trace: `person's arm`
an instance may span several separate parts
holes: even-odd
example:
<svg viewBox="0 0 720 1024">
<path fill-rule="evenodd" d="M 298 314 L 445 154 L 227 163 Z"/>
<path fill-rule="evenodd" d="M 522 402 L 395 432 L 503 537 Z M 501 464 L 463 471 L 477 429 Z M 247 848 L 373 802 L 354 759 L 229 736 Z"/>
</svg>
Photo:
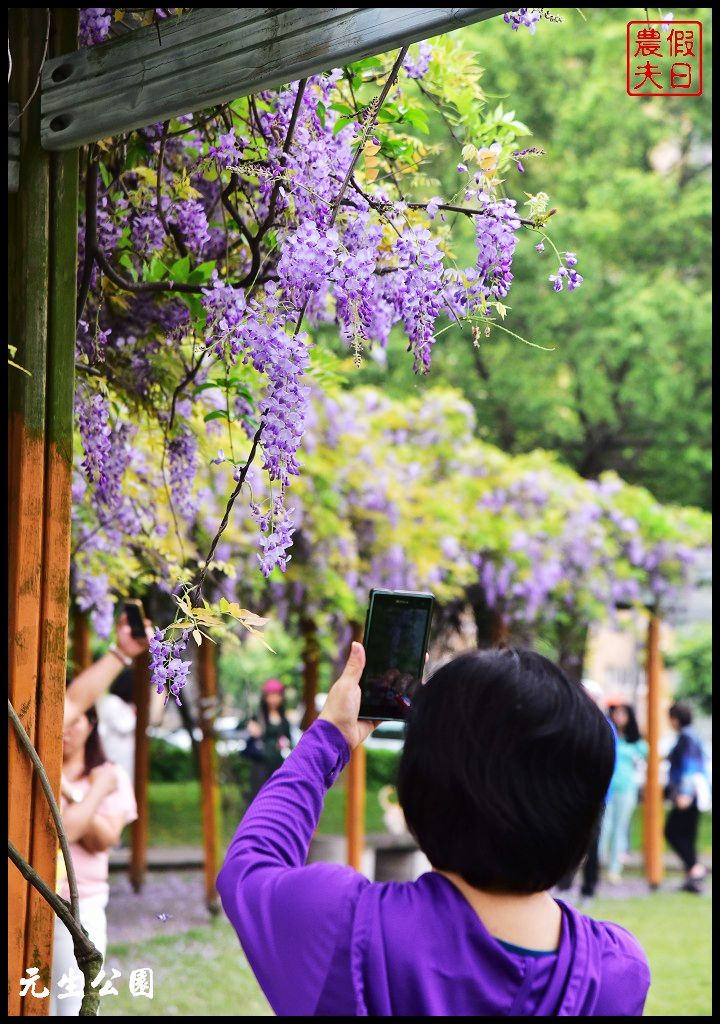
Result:
<svg viewBox="0 0 720 1024">
<path fill-rule="evenodd" d="M 350 939 L 355 901 L 369 880 L 346 866 L 320 863 L 305 866 L 310 843 L 321 814 L 325 794 L 349 760 L 350 747 L 370 733 L 372 724 L 356 720 L 346 732 L 344 716 L 331 714 L 338 703 L 338 692 L 331 703 L 332 690 L 322 716 L 306 731 L 298 745 L 258 794 L 239 825 L 216 883 L 226 913 L 236 931 L 249 963 L 276 1014 L 313 1015 L 330 972 L 348 999 L 347 1013 L 353 1013 L 352 981 L 350 971 Z M 359 709 L 359 678 L 365 661 L 359 644 L 336 687 L 345 692 L 355 687 Z"/>
<path fill-rule="evenodd" d="M 108 652 L 71 681 L 65 692 L 64 723 L 66 727 L 87 711 L 110 686 L 116 677 L 127 667 L 124 661 L 116 654 Z M 137 639 L 133 637 L 125 614 L 119 617 L 116 633 L 116 646 L 125 658 L 134 658 L 147 649 L 149 639 Z M 151 623 L 145 619 L 146 628 L 150 629 Z"/>
<path fill-rule="evenodd" d="M 100 804 L 106 796 L 113 792 L 117 786 L 117 780 L 113 766 L 108 762 L 91 771 L 90 776 L 90 787 L 86 795 L 81 801 L 68 804 L 63 811 L 62 818 L 63 826 L 69 843 L 81 841 L 91 827 L 93 819 L 97 813 Z"/>
<path fill-rule="evenodd" d="M 120 815 L 106 815 L 97 811 L 93 816 L 87 829 L 80 840 L 82 846 L 91 853 L 104 851 L 110 849 L 119 843 L 124 825 L 124 818 Z"/>
<path fill-rule="evenodd" d="M 164 712 L 166 704 L 166 696 L 163 690 L 159 694 L 154 686 L 151 692 L 149 714 L 149 725 L 155 727 L 161 725 L 164 717 Z"/>
</svg>

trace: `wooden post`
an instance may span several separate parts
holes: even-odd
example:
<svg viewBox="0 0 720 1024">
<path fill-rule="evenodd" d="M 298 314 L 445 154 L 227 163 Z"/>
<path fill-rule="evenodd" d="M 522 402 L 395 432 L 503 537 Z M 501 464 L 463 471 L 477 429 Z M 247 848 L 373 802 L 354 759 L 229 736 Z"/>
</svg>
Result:
<svg viewBox="0 0 720 1024">
<path fill-rule="evenodd" d="M 660 761 L 659 750 L 660 728 L 661 679 L 660 620 L 655 612 L 651 611 L 648 624 L 646 654 L 647 702 L 647 734 L 648 748 L 647 773 L 644 797 L 644 845 L 646 878 L 652 889 L 658 888 L 663 876 L 663 855 L 662 797 L 659 771 Z"/>
<path fill-rule="evenodd" d="M 19 121 L 22 174 L 18 192 L 9 198 L 9 342 L 17 347 L 16 360 L 31 376 L 9 367 L 9 597 L 9 696 L 32 742 L 36 741 L 36 697 L 38 682 L 41 617 L 46 394 L 46 361 L 48 302 L 49 220 L 49 157 L 39 147 L 39 101 L 33 101 Z M 13 61 L 12 87 L 14 99 L 23 107 L 33 88 L 43 56 L 46 10 L 38 8 L 12 9 L 9 40 Z M 33 768 L 11 729 L 8 741 L 8 836 L 24 858 L 31 860 L 31 835 Z M 25 941 L 29 886 L 11 863 L 8 868 L 8 1015 L 19 1017 L 32 998 L 20 999 L 20 980 L 25 970 Z"/>
<path fill-rule="evenodd" d="M 364 847 L 366 794 L 366 749 L 362 744 L 352 752 L 345 772 L 346 778 L 346 817 L 347 863 L 357 871 L 361 870 Z M 360 623 L 352 622 L 352 641 L 361 641 L 363 633 Z"/>
<path fill-rule="evenodd" d="M 73 651 L 73 677 L 77 675 L 91 664 L 92 660 L 89 623 L 87 613 L 81 611 L 76 607 L 74 612 L 73 619 L 72 647 Z"/>
<path fill-rule="evenodd" d="M 310 726 L 317 716 L 315 701 L 318 685 L 319 647 L 317 639 L 317 629 L 315 623 L 310 620 L 302 620 L 301 629 L 304 639 L 303 666 L 303 700 L 305 709 L 300 729 L 305 730 Z"/>
<path fill-rule="evenodd" d="M 78 151 L 73 150 L 50 156 L 50 195 L 49 310 L 46 388 L 46 430 L 40 660 L 36 707 L 36 748 L 57 798 L 60 790 L 68 628 L 71 528 L 74 367 L 76 323 L 75 299 L 77 244 Z M 36 965 L 46 986 L 50 986 L 55 913 L 34 888 L 30 889 L 25 944 L 25 967 Z M 31 824 L 31 864 L 51 889 L 55 887 L 58 843 L 54 822 L 39 780 L 35 776 Z M 77 46 L 77 9 L 67 8 L 52 10 L 52 51 L 59 54 Z M 47 1015 L 49 1000 L 25 999 L 23 1015 Z"/>
<path fill-rule="evenodd" d="M 143 886 L 147 865 L 147 848 L 149 813 L 148 788 L 149 762 L 149 740 L 148 735 L 150 692 L 150 673 L 149 654 L 145 652 L 136 658 L 134 669 L 134 701 L 137 713 L 135 741 L 135 755 L 134 784 L 138 816 L 132 827 L 132 840 L 130 870 L 130 881 L 135 892 L 139 892 Z"/>
<path fill-rule="evenodd" d="M 201 792 L 201 810 L 203 826 L 205 887 L 206 906 L 212 915 L 219 913 L 220 907 L 215 882 L 219 868 L 219 858 L 221 845 L 220 830 L 221 814 L 214 732 L 214 725 L 217 709 L 217 680 L 215 644 L 205 638 L 199 649 L 198 668 L 200 699 L 200 721 L 202 732 L 199 753 Z"/>
<path fill-rule="evenodd" d="M 507 623 L 501 614 L 493 609 L 491 623 L 491 642 L 492 646 L 498 646 L 507 643 L 509 636 L 509 632 Z"/>
</svg>

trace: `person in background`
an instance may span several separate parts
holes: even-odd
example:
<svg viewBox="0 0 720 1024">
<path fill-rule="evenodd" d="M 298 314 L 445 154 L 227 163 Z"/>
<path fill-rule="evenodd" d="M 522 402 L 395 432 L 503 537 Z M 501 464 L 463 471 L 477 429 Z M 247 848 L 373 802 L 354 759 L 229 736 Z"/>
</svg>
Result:
<svg viewBox="0 0 720 1024">
<path fill-rule="evenodd" d="M 148 649 L 148 639 L 134 639 L 124 614 L 118 621 L 115 641 L 104 655 L 69 683 L 65 694 L 60 810 L 78 886 L 80 919 L 90 938 L 104 957 L 107 943 L 106 907 L 109 893 L 109 850 L 119 843 L 122 829 L 137 817 L 137 812 L 132 783 L 122 767 L 108 760 L 100 738 L 95 703 L 123 670 L 131 666 L 135 657 Z M 51 1015 L 78 1016 L 82 995 L 76 995 L 78 966 L 74 956 L 72 937 L 63 924 L 56 919 L 51 984 Z M 58 855 L 58 893 L 69 901 L 70 894 L 63 857 Z"/>
<path fill-rule="evenodd" d="M 137 722 L 134 687 L 134 672 L 128 667 L 116 677 L 105 694 L 100 697 L 97 703 L 100 736 L 108 758 L 122 767 L 132 781 L 134 781 L 135 755 L 135 734 Z M 165 705 L 165 693 L 158 694 L 151 686 L 149 697 L 149 726 L 158 726 L 162 722 Z"/>
<path fill-rule="evenodd" d="M 705 764 L 705 757 L 700 739 L 692 728 L 692 711 L 686 703 L 675 703 L 669 710 L 670 725 L 678 734 L 677 741 L 669 755 L 669 780 L 667 794 L 672 803 L 665 825 L 665 839 L 682 860 L 687 875 L 681 890 L 696 893 L 702 892 L 702 882 L 706 873 L 705 867 L 698 861 L 696 847 L 700 813 L 709 808 L 710 794 Z"/>
<path fill-rule="evenodd" d="M 138 817 L 132 782 L 122 767 L 107 760 L 98 732 L 97 712 L 91 706 L 64 728 L 60 810 L 77 881 L 80 920 L 89 937 L 104 958 L 107 944 L 106 908 L 109 894 L 109 850 L 119 842 L 122 829 Z M 74 955 L 72 935 L 60 921 L 56 918 L 52 970 L 51 1015 L 77 1016 L 81 1005 L 82 979 L 77 979 L 78 966 Z M 60 872 L 59 893 L 66 901 L 71 897 L 65 870 Z"/>
<path fill-rule="evenodd" d="M 600 859 L 607 867 L 607 881 L 611 884 L 618 884 L 621 880 L 623 858 L 629 848 L 629 832 L 632 815 L 637 805 L 639 789 L 639 773 L 645 764 L 648 750 L 647 743 L 641 738 L 634 710 L 620 698 L 608 698 L 608 715 L 617 732 L 616 761 L 601 831 L 600 844 Z"/>
<path fill-rule="evenodd" d="M 278 679 L 269 679 L 263 684 L 260 708 L 260 721 L 253 718 L 246 723 L 250 738 L 243 754 L 251 761 L 250 800 L 254 797 L 276 769 L 280 767 L 291 748 L 291 732 L 285 706 L 285 687 Z"/>
</svg>

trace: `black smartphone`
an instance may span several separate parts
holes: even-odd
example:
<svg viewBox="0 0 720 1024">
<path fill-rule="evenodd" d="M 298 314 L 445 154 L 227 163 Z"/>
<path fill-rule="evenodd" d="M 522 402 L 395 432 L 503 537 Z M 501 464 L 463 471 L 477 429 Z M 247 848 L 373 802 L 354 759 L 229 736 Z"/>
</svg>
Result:
<svg viewBox="0 0 720 1024">
<path fill-rule="evenodd" d="M 124 611 L 131 629 L 131 636 L 137 639 L 142 639 L 146 638 L 146 632 L 144 622 L 144 610 L 140 600 L 128 599 L 124 603 Z"/>
<path fill-rule="evenodd" d="M 359 718 L 378 720 L 405 720 L 409 714 L 415 694 L 422 681 L 435 596 L 429 593 L 408 592 L 373 589 L 370 593 L 363 644 L 366 652 L 366 664 L 360 683 L 362 693 Z"/>
</svg>

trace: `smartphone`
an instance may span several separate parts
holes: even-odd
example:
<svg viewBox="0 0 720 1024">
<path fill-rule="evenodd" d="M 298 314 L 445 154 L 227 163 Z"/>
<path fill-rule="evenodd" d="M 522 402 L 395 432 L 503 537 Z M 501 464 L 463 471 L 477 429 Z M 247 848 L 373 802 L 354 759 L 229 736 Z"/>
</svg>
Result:
<svg viewBox="0 0 720 1024">
<path fill-rule="evenodd" d="M 414 697 L 422 681 L 435 596 L 429 593 L 408 592 L 373 589 L 370 593 L 363 644 L 366 652 L 366 663 L 360 683 L 362 693 L 359 717 L 363 719 L 404 721 L 408 716 Z"/>
<path fill-rule="evenodd" d="M 146 638 L 146 631 L 144 623 L 145 616 L 143 606 L 140 600 L 128 599 L 124 603 L 124 611 L 131 629 L 131 636 L 137 639 L 142 639 Z"/>
</svg>

